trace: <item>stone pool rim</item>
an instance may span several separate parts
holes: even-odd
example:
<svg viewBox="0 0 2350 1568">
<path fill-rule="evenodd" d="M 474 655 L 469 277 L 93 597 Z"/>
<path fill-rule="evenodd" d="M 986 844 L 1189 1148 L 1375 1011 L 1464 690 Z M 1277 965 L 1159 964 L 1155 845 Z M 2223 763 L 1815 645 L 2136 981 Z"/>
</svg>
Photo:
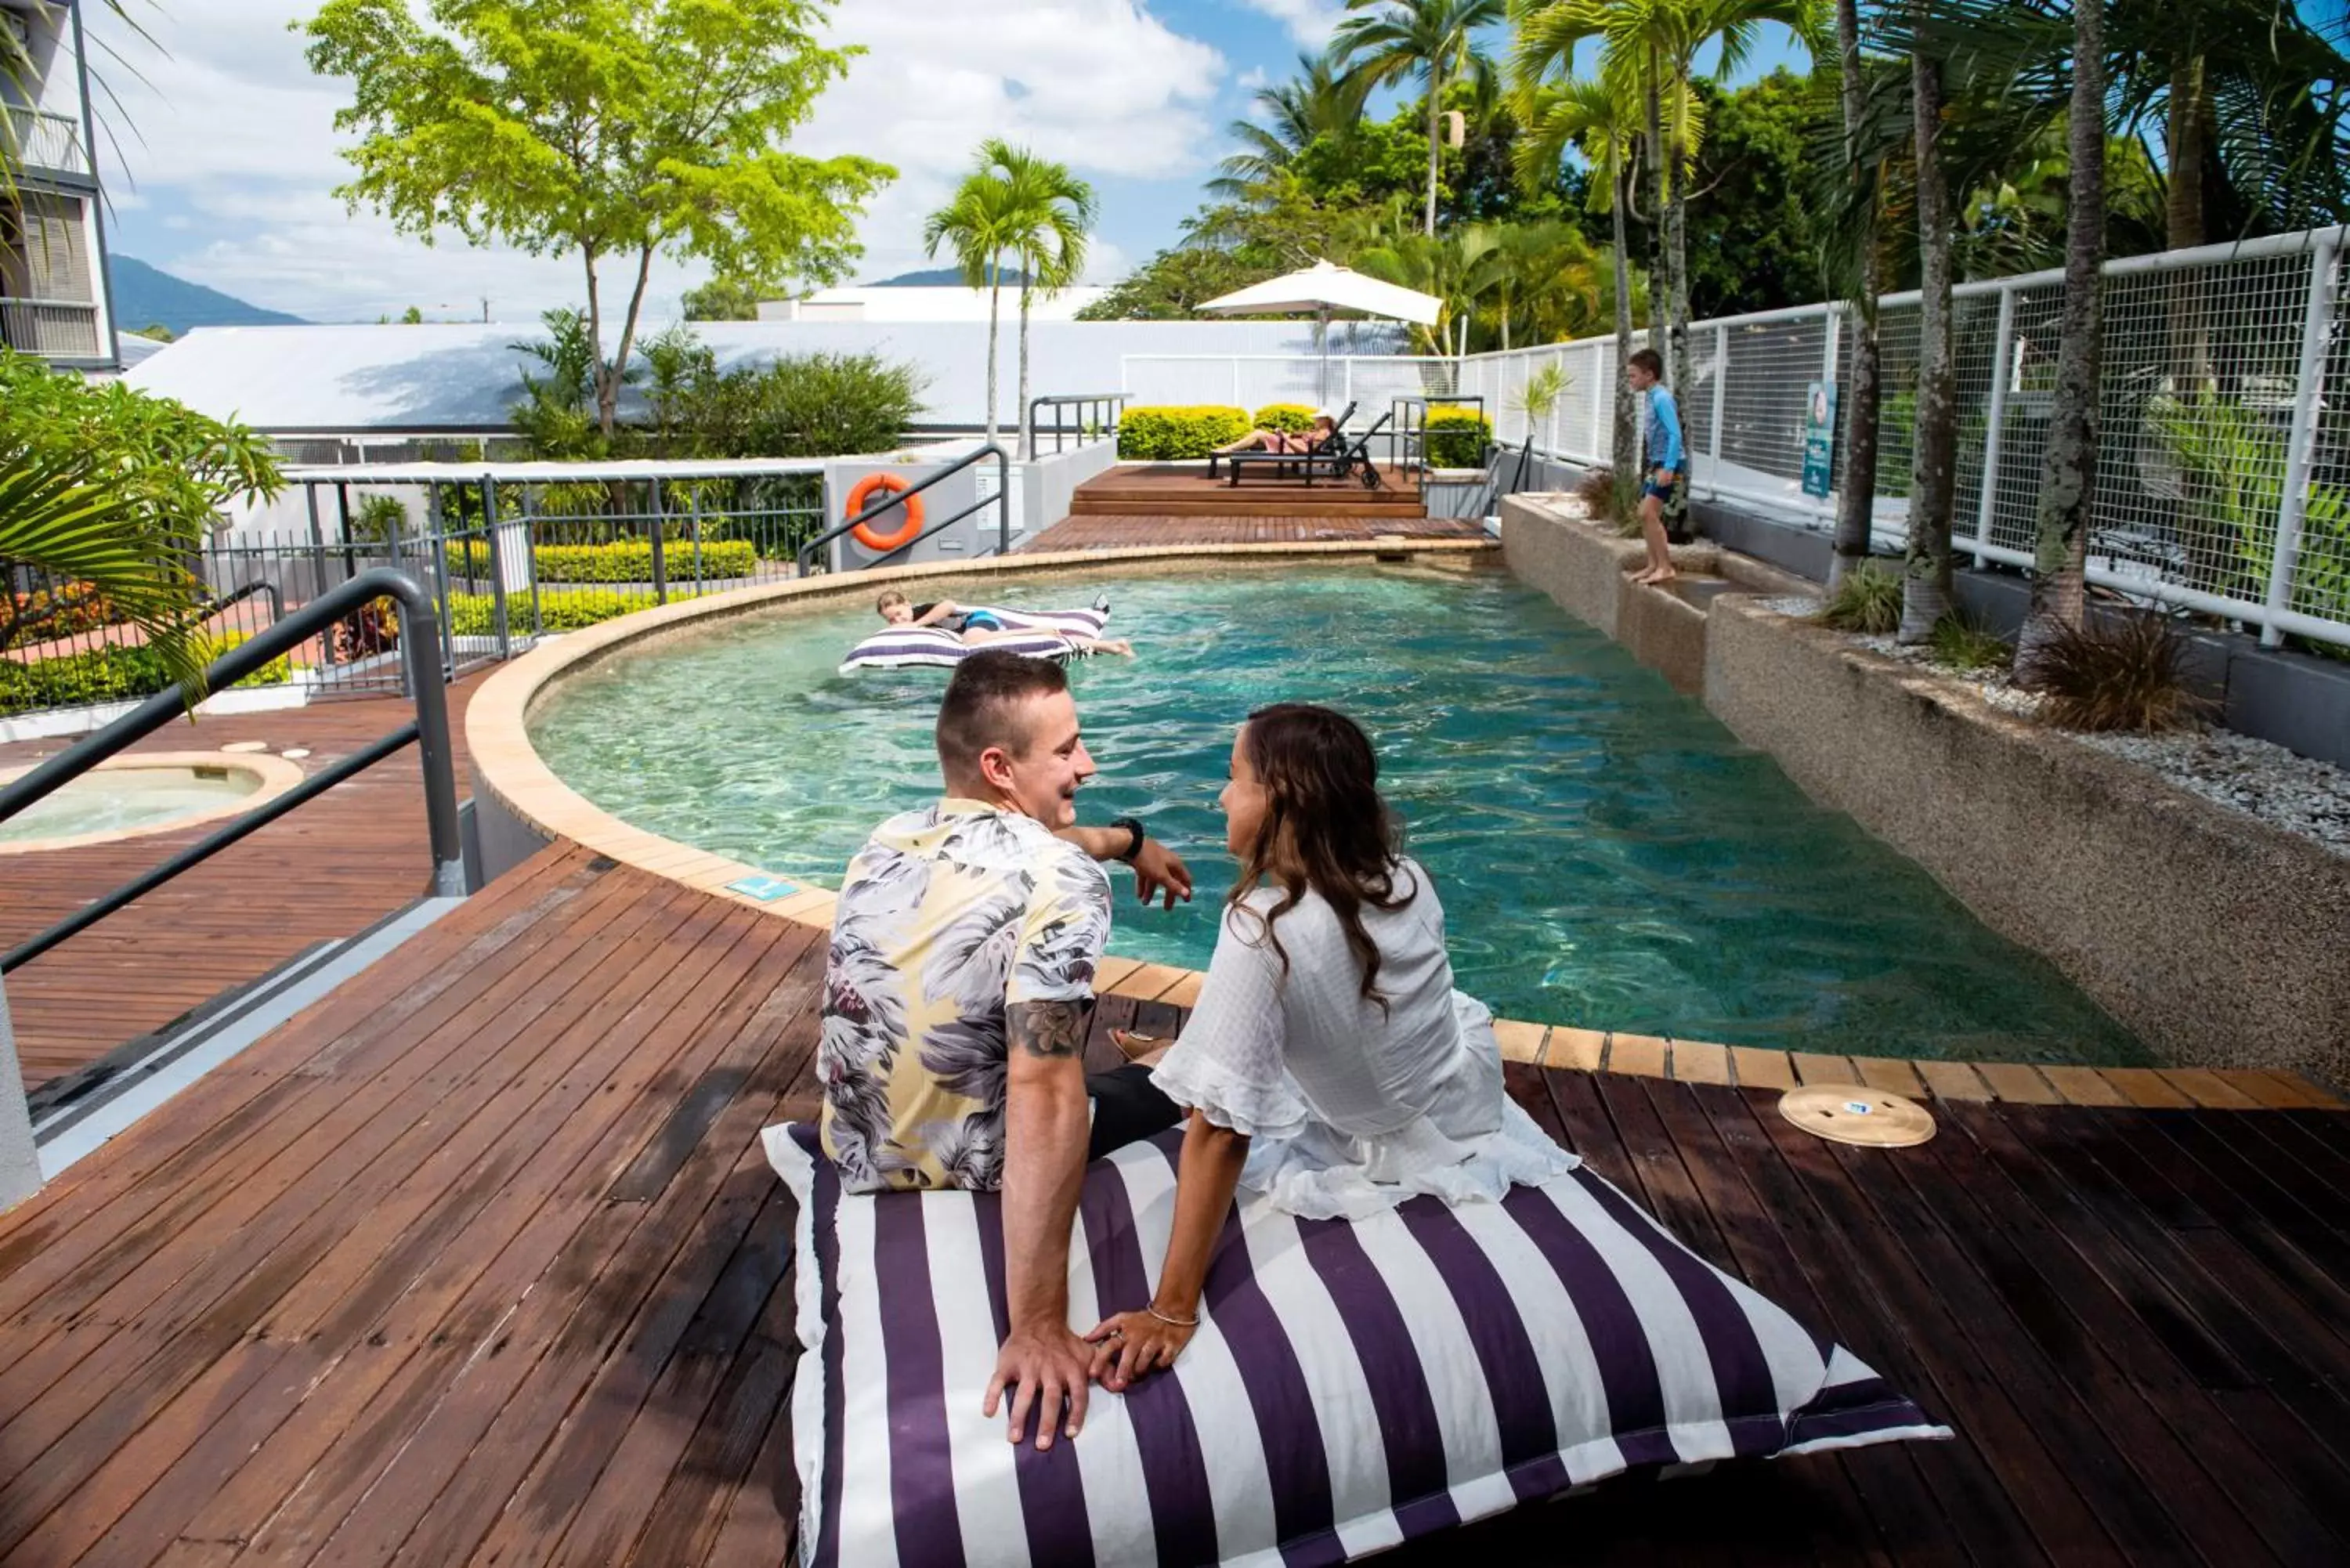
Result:
<svg viewBox="0 0 2350 1568">
<path fill-rule="evenodd" d="M 82 779 L 131 772 L 192 772 L 199 768 L 218 769 L 254 776 L 256 787 L 211 805 L 199 807 L 146 824 L 35 839 L 0 840 L 0 857 L 89 847 L 184 830 L 243 814 L 294 788 L 306 775 L 298 763 L 265 752 L 188 751 L 184 752 L 126 753 L 95 764 Z M 38 763 L 0 770 L 0 784 L 10 782 L 38 766 Z"/>
<path fill-rule="evenodd" d="M 616 653 L 750 614 L 868 597 L 881 585 L 1007 576 L 1024 576 L 1114 571 L 1147 564 L 1274 565 L 1299 558 L 1499 562 L 1497 540 L 1390 538 L 1250 545 L 1141 546 L 917 564 L 751 587 L 642 610 L 549 639 L 493 672 L 473 694 L 464 721 L 477 817 L 500 816 L 536 840 L 573 843 L 621 865 L 807 927 L 828 931 L 836 895 L 813 888 L 772 902 L 733 890 L 727 885 L 762 869 L 634 826 L 595 805 L 561 780 L 536 753 L 526 732 L 530 712 L 559 682 Z M 2120 1106 L 2333 1107 L 2339 1103 L 2294 1075 L 2260 1071 L 2070 1066 L 1822 1055 L 1502 1019 L 1496 1023 L 1504 1058 L 1513 1063 L 1783 1090 L 1805 1083 L 1859 1083 L 1893 1092 L 1950 1098 Z M 1104 961 L 1097 990 L 1105 995 L 1190 1007 L 1204 977 L 1197 971 L 1111 956 Z"/>
</svg>

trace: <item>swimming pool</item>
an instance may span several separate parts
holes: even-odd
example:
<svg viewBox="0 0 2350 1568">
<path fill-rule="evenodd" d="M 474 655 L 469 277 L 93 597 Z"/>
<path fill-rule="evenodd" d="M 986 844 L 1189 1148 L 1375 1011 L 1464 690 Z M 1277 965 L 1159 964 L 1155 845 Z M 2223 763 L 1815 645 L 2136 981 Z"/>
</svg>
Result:
<svg viewBox="0 0 2350 1568">
<path fill-rule="evenodd" d="M 1131 813 L 1191 861 L 1202 896 L 1171 912 L 1139 909 L 1122 884 L 1113 951 L 1201 968 L 1213 944 L 1216 902 L 1232 872 L 1216 806 L 1234 725 L 1251 708 L 1284 698 L 1332 702 L 1361 720 L 1381 750 L 1384 786 L 1445 898 L 1458 982 L 1510 1017 L 1795 1050 L 1981 1060 L 2145 1062 L 2143 1047 L 2041 959 L 1989 931 L 1915 866 L 1839 815 L 1815 808 L 1779 770 L 1608 640 L 1501 571 L 1284 563 L 1282 567 L 1007 582 L 994 595 L 1013 606 L 1052 608 L 1110 597 L 1112 634 L 1134 638 L 1139 658 L 1081 660 L 1071 670 L 1089 746 L 1103 774 L 1079 798 L 1083 821 Z M 861 599 L 853 607 L 748 618 L 613 657 L 556 685 L 530 718 L 531 741 L 552 771 L 598 805 L 636 826 L 792 877 L 829 887 L 874 823 L 939 791 L 930 732 L 944 670 L 836 674 L 841 652 L 879 624 Z"/>
<path fill-rule="evenodd" d="M 0 826 L 0 854 L 57 848 L 170 829 L 212 820 L 276 794 L 301 777 L 300 770 L 273 758 L 251 758 L 207 753 L 133 754 L 108 762 L 72 780 Z M 0 771 L 0 783 L 5 783 L 29 769 Z"/>
</svg>

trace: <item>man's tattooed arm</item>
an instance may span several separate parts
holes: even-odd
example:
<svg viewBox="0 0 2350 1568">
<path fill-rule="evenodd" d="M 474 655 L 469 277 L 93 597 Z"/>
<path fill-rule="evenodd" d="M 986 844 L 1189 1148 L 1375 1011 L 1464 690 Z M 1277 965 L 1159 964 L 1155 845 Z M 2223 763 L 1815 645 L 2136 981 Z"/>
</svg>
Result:
<svg viewBox="0 0 2350 1568">
<path fill-rule="evenodd" d="M 1038 1058 L 1058 1058 L 1076 1055 L 1084 1049 L 1093 1002 L 1089 1000 L 1082 1002 L 1062 1001 L 1014 1003 L 1007 1009 L 1007 1029 L 1012 1044 Z"/>
</svg>

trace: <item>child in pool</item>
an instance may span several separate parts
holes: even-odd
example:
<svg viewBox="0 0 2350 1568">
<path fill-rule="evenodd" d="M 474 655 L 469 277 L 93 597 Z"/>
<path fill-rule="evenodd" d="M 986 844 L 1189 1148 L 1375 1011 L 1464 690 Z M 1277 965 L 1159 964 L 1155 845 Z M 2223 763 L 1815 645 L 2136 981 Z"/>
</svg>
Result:
<svg viewBox="0 0 2350 1568">
<path fill-rule="evenodd" d="M 886 589 L 877 600 L 877 611 L 891 626 L 931 628 L 952 634 L 969 647 L 1023 633 L 1003 626 L 993 614 L 983 608 L 966 610 L 949 598 L 914 605 L 901 590 Z M 1132 643 L 1123 639 L 1098 639 L 1074 634 L 1062 634 L 1080 653 L 1132 656 Z"/>
</svg>

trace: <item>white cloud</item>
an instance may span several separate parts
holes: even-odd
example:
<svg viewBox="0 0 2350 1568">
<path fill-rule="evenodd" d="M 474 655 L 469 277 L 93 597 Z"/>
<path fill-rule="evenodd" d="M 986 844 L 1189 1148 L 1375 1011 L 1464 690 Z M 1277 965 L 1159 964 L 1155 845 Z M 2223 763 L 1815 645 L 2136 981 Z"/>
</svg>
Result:
<svg viewBox="0 0 2350 1568">
<path fill-rule="evenodd" d="M 330 192 L 349 175 L 332 121 L 348 88 L 311 75 L 290 24 L 310 13 L 311 0 L 212 0 L 141 15 L 162 52 L 122 36 L 101 7 L 88 20 L 125 58 L 108 72 L 121 107 L 103 111 L 121 130 L 109 155 L 119 209 L 167 208 L 188 223 L 142 223 L 130 251 L 171 270 L 272 306 L 323 319 L 369 319 L 417 303 L 430 315 L 476 315 L 486 295 L 498 319 L 523 320 L 582 294 L 577 262 L 469 245 L 451 233 L 433 246 L 398 234 L 372 213 L 348 213 Z M 1179 178 L 1201 169 L 1213 152 L 1208 114 L 1228 67 L 1214 48 L 1173 31 L 1137 0 L 842 0 L 827 31 L 831 40 L 868 49 L 819 103 L 794 146 L 814 156 L 857 151 L 896 165 L 900 174 L 868 207 L 860 274 L 874 277 L 929 264 L 919 246 L 922 217 L 942 201 L 983 138 L 1000 134 L 1097 180 Z M 651 303 L 665 311 L 702 269 L 657 263 Z M 1091 274 L 1109 277 L 1126 258 L 1097 240 Z"/>
<path fill-rule="evenodd" d="M 1346 8 L 1341 0 L 1243 0 L 1248 6 L 1282 23 L 1299 46 L 1317 50 L 1326 45 Z"/>
</svg>

